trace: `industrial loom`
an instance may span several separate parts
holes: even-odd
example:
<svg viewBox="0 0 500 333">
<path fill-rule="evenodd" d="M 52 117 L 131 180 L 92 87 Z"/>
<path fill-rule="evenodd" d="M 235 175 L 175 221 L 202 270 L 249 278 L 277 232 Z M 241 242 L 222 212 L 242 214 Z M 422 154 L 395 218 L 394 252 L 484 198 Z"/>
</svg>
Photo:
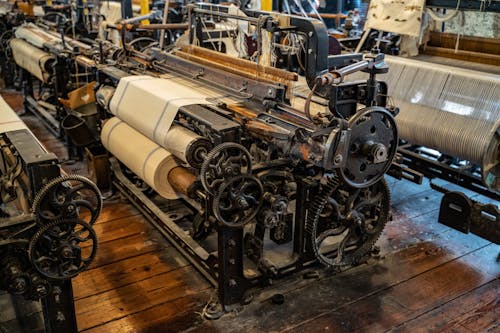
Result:
<svg viewBox="0 0 500 333">
<path fill-rule="evenodd" d="M 18 297 L 33 301 L 41 301 L 46 332 L 77 332 L 75 312 L 71 280 L 90 265 L 97 252 L 97 238 L 92 225 L 98 218 L 102 205 L 101 194 L 97 187 L 87 178 L 77 175 L 67 175 L 62 172 L 57 158 L 54 154 L 47 151 L 4 100 L 0 97 L 0 289 Z"/>
<path fill-rule="evenodd" d="M 242 303 L 249 302 L 255 290 L 294 273 L 310 269 L 322 264 L 336 271 L 361 263 L 370 257 L 374 245 L 390 217 L 390 193 L 384 178 L 385 173 L 419 182 L 424 176 L 442 178 L 494 197 L 498 195 L 498 82 L 495 76 L 481 77 L 468 71 L 459 73 L 436 65 L 427 71 L 418 63 L 385 56 L 374 49 L 371 53 L 331 55 L 325 26 L 318 20 L 282 14 L 240 10 L 234 7 L 205 4 L 187 6 L 188 30 L 174 46 L 163 49 L 153 42 L 139 49 L 125 43 L 123 48 L 90 41 L 80 48 L 79 63 L 91 68 L 100 118 L 95 127 L 100 138 L 81 145 L 102 145 L 112 157 L 109 164 L 91 165 L 100 183 L 112 173 L 112 185 L 129 199 L 168 240 L 218 289 L 218 303 L 207 309 L 205 316 L 214 318 Z M 447 224 L 498 242 L 498 209 L 492 205 L 483 205 L 451 191 L 445 198 L 441 211 Z M 468 98 L 460 76 L 477 78 L 476 83 L 484 93 L 481 99 Z M 83 123 L 65 129 L 67 135 L 77 140 L 81 137 Z M 17 64 L 36 76 L 39 60 Z M 107 160 L 107 154 L 93 155 L 94 149 L 88 149 L 89 161 Z M 40 31 L 32 27 L 26 37 L 16 36 L 26 42 Z M 423 84 L 424 90 L 412 84 Z M 419 107 L 426 103 L 428 110 Z"/>
<path fill-rule="evenodd" d="M 120 59 L 111 66 L 98 66 L 96 101 L 108 116 L 103 122 L 100 136 L 102 144 L 110 153 L 114 187 L 126 196 L 218 290 L 218 304 L 207 310 L 206 316 L 214 318 L 242 303 L 249 302 L 255 289 L 294 273 L 315 267 L 319 263 L 337 270 L 363 262 L 370 257 L 374 245 L 390 216 L 390 195 L 384 176 L 396 154 L 398 138 L 395 116 L 397 109 L 386 105 L 386 85 L 376 79 L 377 74 L 387 71 L 383 54 L 329 56 L 326 29 L 319 21 L 286 15 L 255 12 L 254 16 L 241 17 L 230 7 L 201 5 L 189 6 L 190 30 L 186 34 L 186 42 L 166 52 L 153 45 L 140 51 L 128 47 Z M 213 39 L 214 35 L 204 34 L 202 19 L 207 17 L 246 22 L 248 28 L 269 39 L 300 36 L 309 52 L 303 60 L 306 81 L 295 73 L 217 52 L 200 46 L 204 37 Z M 351 87 L 360 93 L 355 99 L 339 97 L 332 85 L 340 76 L 364 70 L 367 78 Z M 343 119 L 329 111 L 336 104 L 350 114 Z M 251 52 L 258 58 L 265 56 L 260 36 L 256 50 Z"/>
</svg>

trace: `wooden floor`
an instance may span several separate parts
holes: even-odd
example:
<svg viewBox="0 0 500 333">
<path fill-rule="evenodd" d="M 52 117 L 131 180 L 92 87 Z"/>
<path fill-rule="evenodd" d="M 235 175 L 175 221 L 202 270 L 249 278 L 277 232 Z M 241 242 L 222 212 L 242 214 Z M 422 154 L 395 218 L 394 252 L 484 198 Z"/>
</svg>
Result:
<svg viewBox="0 0 500 333">
<path fill-rule="evenodd" d="M 420 186 L 388 178 L 392 192 L 393 218 L 379 241 L 380 255 L 367 263 L 338 274 L 320 278 L 306 279 L 301 276 L 264 292 L 255 301 L 238 312 L 230 313 L 215 321 L 204 320 L 200 315 L 205 305 L 215 294 L 214 290 L 148 223 L 131 205 L 118 197 L 107 200 L 102 214 L 95 226 L 100 242 L 98 255 L 91 268 L 73 280 L 79 330 L 86 332 L 321 332 L 500 332 L 500 247 L 472 235 L 465 235 L 436 223 L 441 195 L 425 185 Z M 66 151 L 32 116 L 24 116 L 25 121 L 49 148 L 64 159 Z M 4 92 L 5 99 L 16 109 L 20 108 L 20 96 Z M 268 297 L 277 292 L 285 294 L 285 304 L 275 306 Z M 65 165 L 69 172 L 84 172 L 84 164 Z"/>
</svg>

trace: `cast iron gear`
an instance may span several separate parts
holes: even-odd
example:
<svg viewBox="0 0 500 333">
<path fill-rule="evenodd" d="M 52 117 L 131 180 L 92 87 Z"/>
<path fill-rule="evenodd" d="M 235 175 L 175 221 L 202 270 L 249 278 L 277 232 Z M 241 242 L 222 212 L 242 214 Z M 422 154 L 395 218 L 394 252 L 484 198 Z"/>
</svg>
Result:
<svg viewBox="0 0 500 333">
<path fill-rule="evenodd" d="M 258 212 L 263 202 L 262 198 L 264 193 L 263 186 L 259 179 L 252 175 L 240 175 L 230 179 L 226 182 L 222 184 L 217 194 L 213 200 L 213 208 L 214 216 L 224 225 L 230 227 L 241 227 L 252 220 Z"/>
<path fill-rule="evenodd" d="M 49 223 L 42 226 L 31 239 L 28 248 L 28 253 L 29 259 L 34 268 L 43 276 L 49 279 L 58 280 L 65 280 L 73 278 L 88 267 L 93 260 L 96 254 L 98 246 L 97 237 L 95 232 L 91 225 L 81 220 L 75 219 L 61 219 Z"/>
<path fill-rule="evenodd" d="M 36 195 L 32 204 L 32 211 L 35 215 L 37 222 L 42 224 L 64 218 L 78 218 L 83 219 L 88 223 L 92 225 L 97 219 L 102 209 L 102 196 L 100 191 L 95 184 L 84 176 L 76 175 L 64 175 L 53 179 L 46 184 Z"/>
<path fill-rule="evenodd" d="M 306 228 L 311 237 L 312 248 L 316 257 L 322 264 L 332 267 L 342 267 L 357 264 L 368 255 L 382 232 L 389 218 L 390 212 L 390 194 L 388 186 L 384 179 L 365 189 L 348 190 L 349 196 L 342 207 L 333 197 L 339 187 L 337 177 L 331 177 L 321 192 L 311 204 L 308 214 Z M 332 206 L 328 215 L 326 208 L 328 204 Z M 326 240 L 326 251 L 320 248 Z"/>
<path fill-rule="evenodd" d="M 216 195 L 216 189 L 224 183 L 226 179 L 241 175 L 250 175 L 252 170 L 251 161 L 252 159 L 250 154 L 246 148 L 239 144 L 231 142 L 226 142 L 217 146 L 208 153 L 200 169 L 200 180 L 205 190 L 212 195 Z"/>
</svg>

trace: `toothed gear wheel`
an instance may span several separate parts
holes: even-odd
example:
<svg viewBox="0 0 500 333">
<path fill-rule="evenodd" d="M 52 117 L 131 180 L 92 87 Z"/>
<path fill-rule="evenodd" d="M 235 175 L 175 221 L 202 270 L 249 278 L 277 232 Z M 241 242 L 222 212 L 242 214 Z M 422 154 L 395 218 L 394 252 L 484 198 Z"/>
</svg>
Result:
<svg viewBox="0 0 500 333">
<path fill-rule="evenodd" d="M 264 193 L 263 186 L 259 179 L 252 175 L 241 175 L 232 178 L 223 184 L 219 190 L 213 201 L 213 211 L 216 218 L 224 225 L 230 227 L 241 227 L 252 220 L 255 217 L 263 203 L 262 198 Z"/>
<path fill-rule="evenodd" d="M 200 174 L 200 180 L 205 190 L 212 195 L 216 195 L 216 189 L 224 183 L 226 179 L 246 174 L 251 174 L 251 156 L 246 148 L 239 144 L 231 142 L 227 142 L 219 145 L 209 152 L 204 161 L 201 167 Z"/>
<path fill-rule="evenodd" d="M 91 225 L 97 220 L 102 208 L 102 197 L 101 193 L 95 184 L 85 177 L 78 175 L 68 175 L 55 178 L 49 182 L 38 192 L 33 201 L 32 206 L 32 211 L 35 215 L 38 223 L 43 224 L 63 218 L 74 218 L 78 217 Z"/>
<path fill-rule="evenodd" d="M 28 249 L 29 260 L 37 271 L 43 276 L 49 279 L 58 280 L 65 280 L 73 278 L 88 267 L 95 257 L 98 247 L 97 236 L 92 226 L 85 222 L 77 219 L 63 219 L 48 223 L 40 228 L 35 234 L 30 241 Z"/>
<path fill-rule="evenodd" d="M 384 228 L 389 218 L 390 212 L 390 193 L 385 178 L 365 189 L 355 189 L 343 190 L 345 198 L 340 202 L 339 181 L 334 177 L 328 181 L 321 192 L 312 203 L 308 213 L 306 229 L 311 236 L 313 250 L 318 260 L 324 265 L 339 268 L 357 264 L 369 254 Z"/>
</svg>

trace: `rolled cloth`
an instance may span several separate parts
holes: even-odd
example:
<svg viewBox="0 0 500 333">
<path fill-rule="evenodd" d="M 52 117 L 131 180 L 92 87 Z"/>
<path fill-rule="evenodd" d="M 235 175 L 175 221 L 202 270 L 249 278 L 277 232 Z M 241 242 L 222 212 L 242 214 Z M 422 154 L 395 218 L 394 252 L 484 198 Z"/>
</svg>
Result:
<svg viewBox="0 0 500 333">
<path fill-rule="evenodd" d="M 160 195 L 168 199 L 175 199 L 179 197 L 169 183 L 167 177 L 170 171 L 175 167 L 179 166 L 178 162 L 172 154 L 118 118 L 114 117 L 107 121 L 102 128 L 101 135 L 102 144 L 119 160 L 123 163 L 140 178 L 150 186 Z"/>
<path fill-rule="evenodd" d="M 46 83 L 48 82 L 50 75 L 50 66 L 55 60 L 54 56 L 35 47 L 21 39 L 15 38 L 10 41 L 13 57 L 16 64 L 26 70 L 40 80 Z"/>
<path fill-rule="evenodd" d="M 147 76 L 130 76 L 121 79 L 112 98 L 109 106 L 111 113 L 118 117 L 150 139 L 163 147 L 167 148 L 167 134 L 175 118 L 180 107 L 187 105 L 198 104 L 214 104 L 207 101 L 208 96 L 198 91 L 192 87 L 182 85 L 172 80 Z"/>
<path fill-rule="evenodd" d="M 16 130 L 27 129 L 27 127 L 25 124 L 12 109 L 5 101 L 0 95 L 0 133 L 3 133 Z"/>
</svg>

